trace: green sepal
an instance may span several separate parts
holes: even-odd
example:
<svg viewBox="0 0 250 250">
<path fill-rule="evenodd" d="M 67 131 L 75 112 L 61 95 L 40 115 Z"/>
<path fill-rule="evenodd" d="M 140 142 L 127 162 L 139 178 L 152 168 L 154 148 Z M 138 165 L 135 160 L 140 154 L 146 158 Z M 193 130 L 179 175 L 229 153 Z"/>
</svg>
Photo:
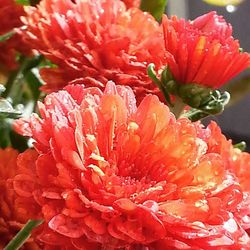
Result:
<svg viewBox="0 0 250 250">
<path fill-rule="evenodd" d="M 230 94 L 227 92 L 226 91 L 221 93 L 220 92 L 219 90 L 214 90 L 212 93 L 210 100 L 205 104 L 204 105 L 197 108 L 193 108 L 188 111 L 182 115 L 182 117 L 186 117 L 190 119 L 192 121 L 197 121 L 206 117 L 210 115 L 214 115 L 218 114 L 222 112 L 229 101 L 230 99 Z"/>
<path fill-rule="evenodd" d="M 211 99 L 204 105 L 198 108 L 205 112 L 211 115 L 213 115 L 221 113 L 224 109 L 225 105 L 227 105 L 230 99 L 230 94 L 227 92 L 226 91 L 221 93 L 220 92 L 219 90 L 215 90 L 212 92 Z"/>
<path fill-rule="evenodd" d="M 169 81 L 174 79 L 172 74 L 168 66 L 166 66 L 162 72 L 161 75 L 161 82 L 164 84 L 168 82 L 169 82 Z"/>
<path fill-rule="evenodd" d="M 173 80 L 168 81 L 167 83 L 163 84 L 164 88 L 166 88 L 166 89 L 170 94 L 174 95 L 178 95 L 179 87 L 177 83 Z"/>
<path fill-rule="evenodd" d="M 152 63 L 148 65 L 147 71 L 148 75 L 158 87 L 161 91 L 162 92 L 167 103 L 171 106 L 172 106 L 172 105 L 171 101 L 170 96 L 167 90 L 164 86 L 164 84 L 162 84 L 161 80 L 159 80 L 156 73 L 154 69 L 155 69 L 155 65 Z"/>
<path fill-rule="evenodd" d="M 246 142 L 243 141 L 239 143 L 233 145 L 233 147 L 238 149 L 242 151 L 245 151 L 247 146 Z"/>
<path fill-rule="evenodd" d="M 155 17 L 156 20 L 160 20 L 165 11 L 166 6 L 168 2 L 167 0 L 141 0 L 140 9 L 147 12 L 151 13 L 151 15 Z"/>
<path fill-rule="evenodd" d="M 178 93 L 181 98 L 182 98 L 183 102 L 194 108 L 197 108 L 203 105 L 208 102 L 211 97 L 212 91 L 210 88 L 204 87 L 200 85 L 192 83 L 188 84 L 185 84 L 181 85 L 180 83 Z"/>
</svg>

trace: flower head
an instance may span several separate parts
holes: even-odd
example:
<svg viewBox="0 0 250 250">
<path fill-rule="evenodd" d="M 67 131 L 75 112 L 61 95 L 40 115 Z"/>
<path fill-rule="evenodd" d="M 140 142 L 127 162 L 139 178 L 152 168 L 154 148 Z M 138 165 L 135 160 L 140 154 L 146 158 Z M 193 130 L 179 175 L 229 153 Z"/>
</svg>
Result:
<svg viewBox="0 0 250 250">
<path fill-rule="evenodd" d="M 108 80 L 113 80 L 122 85 L 130 85 L 139 96 L 146 92 L 157 92 L 158 90 L 147 75 L 147 66 L 150 62 L 154 62 L 159 68 L 161 64 L 161 57 L 164 53 L 164 46 L 162 34 L 160 27 L 151 15 L 143 12 L 136 8 L 128 9 L 127 11 L 125 4 L 119 0 L 102 0 L 78 1 L 64 0 L 60 1 L 52 0 L 42 0 L 37 8 L 33 7 L 26 8 L 27 16 L 22 19 L 27 28 L 22 34 L 28 44 L 33 48 L 39 51 L 59 67 L 55 68 L 43 68 L 40 73 L 46 83 L 44 89 L 48 91 L 61 89 L 70 82 L 75 84 L 83 81 L 86 86 L 97 86 L 103 89 Z"/>
<path fill-rule="evenodd" d="M 222 16 L 218 16 L 215 12 L 210 12 L 191 21 L 186 21 L 183 19 L 178 19 L 175 16 L 170 19 L 165 16 L 163 18 L 163 26 L 165 39 L 165 43 L 168 65 L 175 79 L 181 84 L 188 83 L 194 83 L 213 88 L 218 88 L 249 66 L 249 54 L 240 52 L 239 42 L 232 37 L 232 28 L 230 24 L 226 23 Z"/>
<path fill-rule="evenodd" d="M 205 140 L 201 139 L 196 125 L 185 119 L 176 120 L 167 107 L 155 96 L 148 95 L 137 108 L 133 92 L 129 87 L 116 86 L 109 81 L 103 93 L 97 88 L 84 88 L 80 85 L 69 86 L 64 90 L 48 95 L 39 106 L 41 118 L 34 114 L 29 120 L 20 120 L 14 125 L 21 134 L 32 137 L 35 141 L 34 145 L 39 155 L 35 162 L 36 167 L 23 175 L 23 180 L 31 179 L 35 184 L 29 189 L 31 195 L 40 207 L 45 221 L 45 229 L 40 236 L 40 240 L 48 244 L 63 245 L 67 244 L 70 249 L 84 248 L 88 244 L 92 244 L 92 249 L 98 249 L 102 246 L 111 249 L 143 249 L 147 247 L 152 250 L 171 249 L 208 249 L 213 247 L 220 248 L 233 249 L 250 246 L 249 238 L 233 214 L 236 208 L 243 200 L 243 192 L 235 177 L 226 169 L 221 154 L 208 152 L 208 146 Z M 22 178 L 13 183 L 18 194 L 22 196 Z"/>
<path fill-rule="evenodd" d="M 25 13 L 22 5 L 18 4 L 13 0 L 0 0 L 0 18 L 1 22 L 0 31 L 0 35 L 2 35 L 13 30 L 15 28 L 22 26 L 22 23 L 19 16 L 23 16 Z M 4 42 L 0 42 L 0 62 L 1 66 L 3 66 L 7 69 L 13 69 L 17 66 L 16 59 L 16 52 L 18 51 L 27 54 L 29 50 L 27 46 L 22 41 L 22 39 L 20 35 L 16 34 L 15 35 L 6 41 Z"/>
<path fill-rule="evenodd" d="M 32 205 L 28 210 L 24 209 L 25 206 L 29 206 L 30 204 L 29 200 L 24 198 L 17 197 L 14 191 L 12 183 L 12 179 L 17 173 L 17 163 L 18 152 L 10 147 L 5 149 L 0 149 L 0 240 L 0 247 L 2 250 L 6 244 L 11 240 L 22 227 L 34 214 L 32 214 Z M 25 244 L 25 249 L 30 250 L 35 250 L 39 249 L 36 243 L 31 239 Z"/>
</svg>

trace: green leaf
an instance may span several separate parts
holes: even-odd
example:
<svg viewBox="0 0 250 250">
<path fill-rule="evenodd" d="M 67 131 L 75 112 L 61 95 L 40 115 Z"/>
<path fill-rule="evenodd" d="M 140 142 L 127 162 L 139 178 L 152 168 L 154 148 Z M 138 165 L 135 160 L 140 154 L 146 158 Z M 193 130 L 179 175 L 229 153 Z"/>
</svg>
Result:
<svg viewBox="0 0 250 250">
<path fill-rule="evenodd" d="M 39 65 L 41 67 L 56 68 L 58 68 L 58 66 L 50 61 L 49 59 L 43 57 L 42 60 Z"/>
<path fill-rule="evenodd" d="M 3 97 L 10 97 L 13 99 L 14 103 L 18 103 L 19 101 L 17 97 L 21 95 L 21 89 L 24 82 L 25 75 L 33 68 L 38 66 L 41 62 L 43 58 L 43 57 L 39 55 L 32 58 L 27 58 L 23 56 L 20 59 L 20 66 L 18 70 L 12 72 L 5 86 L 6 86 L 6 90 L 3 94 Z"/>
<path fill-rule="evenodd" d="M 241 151 L 245 151 L 247 146 L 246 142 L 243 141 L 239 143 L 233 145 L 235 149 L 236 148 L 237 148 L 241 150 Z"/>
<path fill-rule="evenodd" d="M 40 91 L 39 89 L 42 84 L 39 78 L 31 71 L 30 70 L 27 74 L 26 72 L 25 78 L 29 88 L 32 94 L 33 100 L 36 102 L 38 99 L 40 95 Z"/>
<path fill-rule="evenodd" d="M 4 249 L 5 250 L 16 250 L 21 248 L 25 242 L 30 236 L 33 229 L 38 226 L 42 224 L 43 222 L 43 220 L 29 220 L 25 225 L 17 234 L 9 243 Z"/>
<path fill-rule="evenodd" d="M 27 138 L 16 133 L 12 128 L 12 124 L 10 122 L 9 127 L 9 131 L 7 131 L 7 133 L 5 129 L 5 134 L 9 140 L 9 145 L 6 146 L 11 146 L 11 147 L 16 149 L 20 152 L 24 152 L 28 147 L 28 143 Z M 0 141 L 2 144 L 2 137 Z M 6 147 L 5 145 L 4 147 Z"/>
<path fill-rule="evenodd" d="M 6 120 L 0 120 L 0 148 L 4 148 L 8 147 L 12 145 L 11 142 L 10 134 L 11 128 L 11 127 L 10 123 Z"/>
<path fill-rule="evenodd" d="M 20 152 L 21 152 L 25 151 L 28 147 L 27 140 L 27 138 L 16 133 L 12 128 L 12 121 L 9 119 L 4 119 L 0 120 L 0 148 L 2 148 L 11 147 L 16 149 Z"/>
<path fill-rule="evenodd" d="M 4 42 L 9 39 L 15 34 L 17 33 L 13 30 L 10 31 L 0 36 L 0 43 L 3 42 Z"/>
<path fill-rule="evenodd" d="M 22 5 L 30 5 L 30 1 L 28 0 L 15 0 L 16 3 Z"/>
<path fill-rule="evenodd" d="M 152 14 L 155 18 L 155 19 L 160 20 L 162 16 L 165 11 L 165 10 L 168 0 L 141 0 L 140 8 L 141 10 L 146 11 Z"/>
<path fill-rule="evenodd" d="M 12 118 L 14 119 L 20 117 L 20 116 L 22 113 L 18 110 L 16 110 L 14 109 L 9 101 L 3 98 L 0 98 L 0 119 L 8 118 Z"/>
</svg>

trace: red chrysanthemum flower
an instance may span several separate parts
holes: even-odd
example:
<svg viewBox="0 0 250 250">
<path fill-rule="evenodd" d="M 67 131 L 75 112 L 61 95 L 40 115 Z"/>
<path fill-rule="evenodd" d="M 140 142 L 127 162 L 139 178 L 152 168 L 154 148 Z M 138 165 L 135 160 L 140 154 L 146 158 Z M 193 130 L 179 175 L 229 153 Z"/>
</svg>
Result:
<svg viewBox="0 0 250 250">
<path fill-rule="evenodd" d="M 155 96 L 148 95 L 137 108 L 132 90 L 128 87 L 116 86 L 109 82 L 103 94 L 98 88 L 84 88 L 80 85 L 69 86 L 64 90 L 47 96 L 43 104 L 39 104 L 41 119 L 35 114 L 28 120 L 20 120 L 14 125 L 21 134 L 32 137 L 35 141 L 35 147 L 39 154 L 35 162 L 36 166 L 33 171 L 25 173 L 14 182 L 15 189 L 20 196 L 23 192 L 22 187 L 27 180 L 33 180 L 33 185 L 27 190 L 41 208 L 45 222 L 44 230 L 39 237 L 41 241 L 70 249 L 146 249 L 154 250 L 171 249 L 241 249 L 250 247 L 249 238 L 234 215 L 236 208 L 244 201 L 243 192 L 235 177 L 226 169 L 222 157 L 216 153 L 209 153 L 206 141 L 201 139 L 196 125 L 185 119 L 176 120 L 167 107 Z M 86 246 L 92 244 L 91 248 Z"/>
<path fill-rule="evenodd" d="M 0 18 L 1 22 L 0 31 L 0 35 L 2 35 L 13 30 L 15 28 L 22 26 L 22 23 L 19 17 L 25 15 L 22 5 L 16 3 L 15 0 L 0 0 Z M 17 66 L 16 59 L 16 55 L 17 51 L 27 54 L 29 50 L 26 45 L 22 42 L 21 36 L 16 33 L 13 37 L 4 42 L 0 42 L 0 63 L 4 68 L 9 69 L 15 69 Z"/>
<path fill-rule="evenodd" d="M 195 83 L 214 88 L 218 88 L 249 66 L 249 54 L 240 52 L 239 42 L 232 37 L 232 28 L 230 24 L 226 23 L 222 16 L 218 16 L 215 12 L 210 12 L 191 21 L 186 21 L 183 19 L 178 19 L 175 16 L 169 19 L 165 16 L 163 18 L 163 25 L 165 40 L 166 55 L 167 57 L 168 65 L 175 79 L 180 83 Z"/>
<path fill-rule="evenodd" d="M 13 188 L 11 179 L 17 174 L 17 163 L 18 152 L 10 147 L 6 149 L 0 149 L 0 249 L 3 249 L 6 244 L 10 241 L 23 226 L 27 222 L 30 217 L 35 216 L 32 213 L 32 205 L 29 210 L 23 209 L 30 205 L 29 199 L 22 198 L 18 198 L 15 193 Z M 39 249 L 38 245 L 30 238 L 29 241 L 24 245 L 24 249 L 29 250 L 35 250 Z"/>
<path fill-rule="evenodd" d="M 139 96 L 148 92 L 158 92 L 157 88 L 147 76 L 147 65 L 153 61 L 159 69 L 160 68 L 162 55 L 164 54 L 164 46 L 163 37 L 160 26 L 157 22 L 151 15 L 136 8 L 126 10 L 125 4 L 118 0 L 102 0 L 78 1 L 64 0 L 60 1 L 52 0 L 42 0 L 37 7 L 26 7 L 27 17 L 22 19 L 27 28 L 22 34 L 28 44 L 44 55 L 54 63 L 58 65 L 58 68 L 43 68 L 40 72 L 42 77 L 47 84 L 43 89 L 50 91 L 61 89 L 70 82 L 79 83 L 84 79 L 84 84 L 88 86 L 97 86 L 104 89 L 107 80 L 113 80 L 122 85 L 130 85 Z"/>
</svg>

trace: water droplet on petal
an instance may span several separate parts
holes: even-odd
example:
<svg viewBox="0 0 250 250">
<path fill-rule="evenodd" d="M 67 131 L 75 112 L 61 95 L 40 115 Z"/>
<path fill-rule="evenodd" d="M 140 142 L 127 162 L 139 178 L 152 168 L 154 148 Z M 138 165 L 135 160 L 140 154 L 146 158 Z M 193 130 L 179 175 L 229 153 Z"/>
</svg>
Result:
<svg viewBox="0 0 250 250">
<path fill-rule="evenodd" d="M 235 220 L 233 219 L 229 219 L 228 221 L 224 222 L 224 226 L 223 227 L 228 231 L 231 233 L 233 233 L 237 231 L 238 230 L 238 226 Z"/>
</svg>

